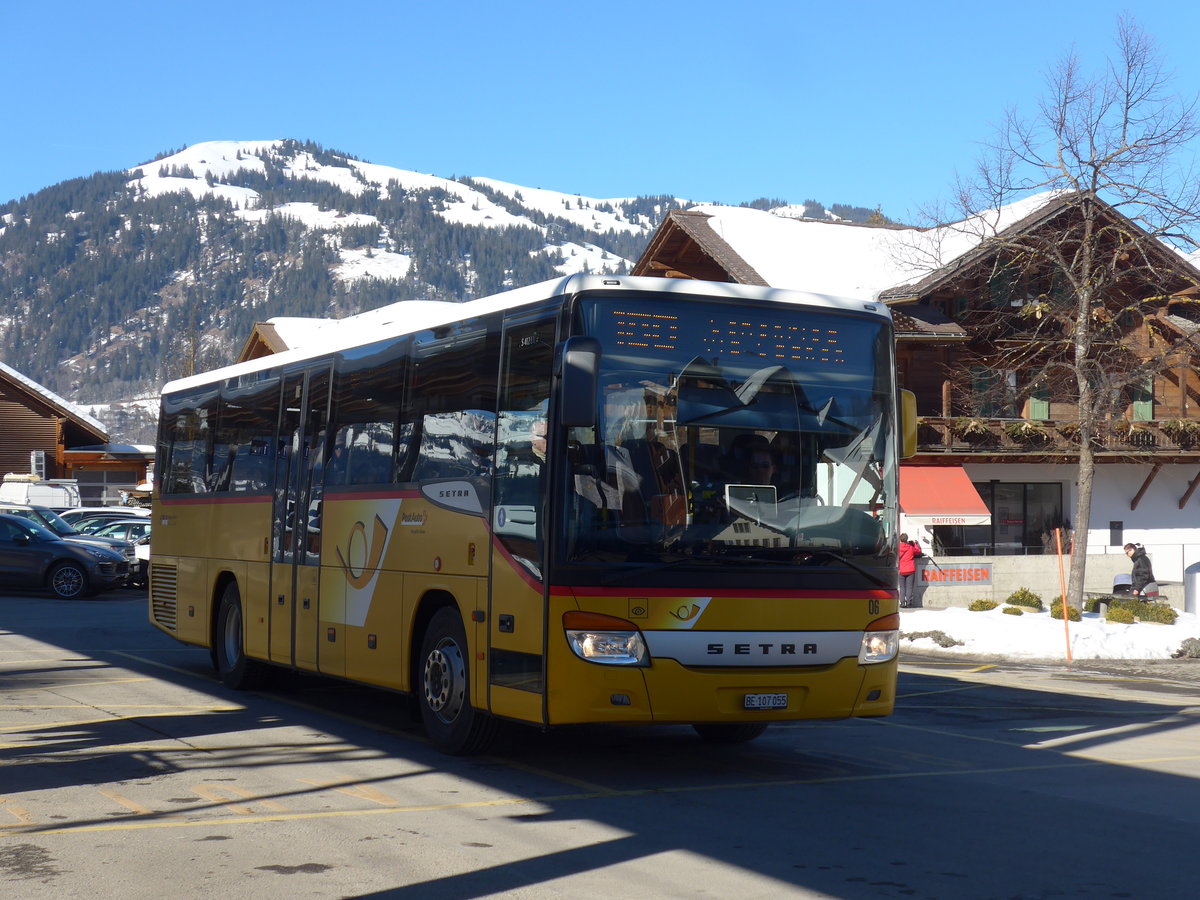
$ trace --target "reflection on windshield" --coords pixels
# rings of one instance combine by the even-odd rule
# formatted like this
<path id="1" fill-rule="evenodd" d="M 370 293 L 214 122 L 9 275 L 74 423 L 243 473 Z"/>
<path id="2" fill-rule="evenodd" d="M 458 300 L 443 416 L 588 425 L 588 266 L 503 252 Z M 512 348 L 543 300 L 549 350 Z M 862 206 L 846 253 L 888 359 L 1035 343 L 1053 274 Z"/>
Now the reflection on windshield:
<path id="1" fill-rule="evenodd" d="M 789 358 L 775 362 L 755 353 L 663 358 L 648 351 L 609 352 L 614 342 L 606 336 L 598 427 L 569 430 L 565 558 L 571 563 L 701 563 L 731 557 L 775 563 L 826 565 L 833 559 L 859 569 L 852 557 L 869 557 L 868 566 L 879 566 L 888 546 L 885 524 L 893 519 L 895 474 L 890 419 L 893 401 L 886 376 L 888 361 L 878 322 L 856 323 L 861 331 L 860 354 L 851 365 Z"/>

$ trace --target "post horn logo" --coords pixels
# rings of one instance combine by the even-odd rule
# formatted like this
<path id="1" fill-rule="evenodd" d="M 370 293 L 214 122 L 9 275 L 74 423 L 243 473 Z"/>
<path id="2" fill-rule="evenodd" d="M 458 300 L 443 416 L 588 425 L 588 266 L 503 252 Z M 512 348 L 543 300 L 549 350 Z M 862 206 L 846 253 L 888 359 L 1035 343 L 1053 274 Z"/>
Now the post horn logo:
<path id="1" fill-rule="evenodd" d="M 689 621 L 695 618 L 702 611 L 702 607 L 695 603 L 689 605 L 685 604 L 677 609 L 672 610 L 668 610 L 669 614 L 680 621 Z"/>
<path id="2" fill-rule="evenodd" d="M 350 531 L 345 554 L 340 546 L 336 547 L 336 553 L 346 578 L 352 587 L 360 589 L 369 584 L 380 564 L 388 535 L 388 527 L 377 514 L 374 520 L 373 533 L 368 543 L 365 524 L 360 521 L 355 522 Z M 360 559 L 364 561 L 362 565 L 354 565 Z M 347 562 L 347 555 L 354 561 Z"/>

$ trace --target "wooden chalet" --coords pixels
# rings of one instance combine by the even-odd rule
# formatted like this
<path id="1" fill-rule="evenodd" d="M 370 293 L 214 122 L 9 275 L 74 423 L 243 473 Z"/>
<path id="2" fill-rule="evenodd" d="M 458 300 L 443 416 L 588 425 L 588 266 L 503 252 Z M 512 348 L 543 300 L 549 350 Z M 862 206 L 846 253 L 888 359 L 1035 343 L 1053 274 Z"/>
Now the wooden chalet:
<path id="1" fill-rule="evenodd" d="M 963 227 L 944 231 L 787 218 L 764 211 L 711 207 L 669 212 L 631 273 L 635 275 L 714 280 L 864 297 L 884 302 L 892 309 L 900 385 L 916 394 L 920 419 L 918 455 L 901 468 L 903 509 L 906 477 L 918 467 L 938 467 L 944 483 L 934 482 L 928 491 L 952 496 L 978 514 L 978 499 L 963 494 L 962 466 L 994 515 L 986 527 L 963 512 L 964 530 L 940 535 L 946 542 L 991 553 L 1040 553 L 1039 543 L 1049 529 L 1068 523 L 1073 474 L 1051 467 L 1078 464 L 1072 378 L 1057 385 L 1029 384 L 1027 369 L 1006 370 L 1000 361 L 1019 343 L 1036 350 L 1046 338 L 1023 307 L 1054 285 L 1037 283 L 1037 275 L 1007 277 L 1001 254 L 1025 238 L 1067 231 L 1074 210 L 1069 195 L 1044 195 L 996 213 L 990 235 Z M 1200 272 L 1171 249 L 1154 243 L 1155 285 L 1116 281 L 1114 306 L 1123 309 L 1121 342 L 1144 360 L 1165 340 L 1182 346 L 1144 386 L 1127 390 L 1097 453 L 1097 461 L 1121 466 L 1121 476 L 1107 486 L 1122 492 L 1118 501 L 1101 503 L 1110 517 L 1111 541 L 1122 539 L 1130 523 L 1117 520 L 1114 510 L 1136 511 L 1157 478 L 1170 495 L 1159 499 L 1182 511 L 1200 485 L 1200 318 L 1196 299 Z M 1117 234 L 1142 234 L 1137 225 L 1106 205 L 1102 212 Z"/>
<path id="2" fill-rule="evenodd" d="M 85 504 L 119 503 L 121 490 L 129 491 L 144 483 L 153 460 L 153 448 L 110 443 L 108 434 L 101 423 L 72 404 L 0 362 L 0 473 L 37 474 L 46 479 L 77 479 Z"/>

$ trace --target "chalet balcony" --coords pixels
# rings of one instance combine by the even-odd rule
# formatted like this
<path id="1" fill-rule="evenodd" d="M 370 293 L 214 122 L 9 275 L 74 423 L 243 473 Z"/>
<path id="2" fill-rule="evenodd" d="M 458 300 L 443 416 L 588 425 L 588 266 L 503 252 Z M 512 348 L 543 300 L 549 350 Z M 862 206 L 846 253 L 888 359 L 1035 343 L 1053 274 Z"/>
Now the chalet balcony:
<path id="1" fill-rule="evenodd" d="M 1073 420 L 1036 420 L 961 416 L 948 418 L 922 417 L 918 420 L 918 454 L 954 454 L 958 455 L 1057 458 L 1072 456 L 1078 452 L 1078 426 Z M 1109 423 L 1102 436 L 1097 452 L 1102 455 L 1151 457 L 1157 454 L 1180 454 L 1200 456 L 1200 420 L 1167 420 L 1130 421 L 1122 419 Z"/>

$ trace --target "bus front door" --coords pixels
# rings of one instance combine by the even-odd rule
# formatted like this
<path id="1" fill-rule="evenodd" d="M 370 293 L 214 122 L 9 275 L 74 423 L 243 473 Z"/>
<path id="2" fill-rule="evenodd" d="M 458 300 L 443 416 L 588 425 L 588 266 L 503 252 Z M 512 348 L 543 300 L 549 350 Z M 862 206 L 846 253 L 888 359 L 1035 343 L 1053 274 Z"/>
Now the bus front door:
<path id="1" fill-rule="evenodd" d="M 319 634 L 319 587 L 324 454 L 328 419 L 330 376 L 328 366 L 287 376 L 284 381 L 280 417 L 273 519 L 269 638 L 269 657 L 272 662 L 304 669 L 316 669 Z"/>
<path id="2" fill-rule="evenodd" d="M 555 316 L 543 314 L 507 320 L 503 333 L 492 514 L 493 552 L 488 641 L 488 707 L 493 713 L 534 722 L 544 722 L 546 597 L 542 573 L 545 544 L 545 517 L 549 507 L 545 497 L 548 411 L 555 340 Z"/>

